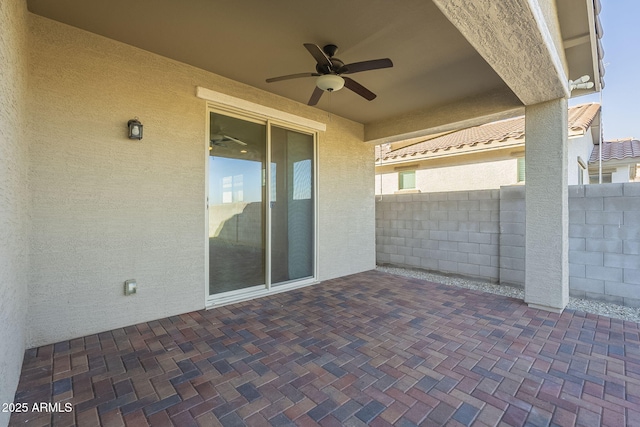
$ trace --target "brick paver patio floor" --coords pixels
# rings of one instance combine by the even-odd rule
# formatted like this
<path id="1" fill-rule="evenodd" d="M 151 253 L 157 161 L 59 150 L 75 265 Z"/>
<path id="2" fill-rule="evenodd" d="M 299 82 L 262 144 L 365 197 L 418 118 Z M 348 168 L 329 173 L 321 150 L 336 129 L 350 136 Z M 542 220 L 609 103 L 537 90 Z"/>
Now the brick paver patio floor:
<path id="1" fill-rule="evenodd" d="M 11 425 L 145 426 L 344 425 L 558 426 L 640 426 L 640 369 L 639 324 L 567 310 L 560 315 L 528 308 L 522 301 L 372 271 L 324 282 L 315 286 L 207 311 L 198 311 L 28 350 L 16 399 L 19 403 L 61 402 L 58 412 L 13 413 Z"/>

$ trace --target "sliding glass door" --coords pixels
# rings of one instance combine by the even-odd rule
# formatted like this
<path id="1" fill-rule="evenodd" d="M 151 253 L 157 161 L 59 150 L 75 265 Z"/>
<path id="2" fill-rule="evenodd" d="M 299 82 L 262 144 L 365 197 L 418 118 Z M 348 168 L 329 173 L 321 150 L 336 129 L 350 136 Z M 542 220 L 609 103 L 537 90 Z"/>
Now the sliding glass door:
<path id="1" fill-rule="evenodd" d="M 208 205 L 209 295 L 224 297 L 267 290 L 277 285 L 313 278 L 315 269 L 315 190 L 314 135 L 263 121 L 211 110 L 209 118 Z"/>
<path id="2" fill-rule="evenodd" d="M 313 158 L 313 136 L 278 127 L 271 126 L 271 196 L 270 200 L 271 212 L 271 283 L 276 284 L 312 276 L 314 264 L 314 228 L 313 171 L 314 167 Z"/>
<path id="3" fill-rule="evenodd" d="M 266 125 L 217 114 L 212 112 L 210 116 L 209 179 L 208 211 L 209 215 L 209 294 L 228 292 L 249 287 L 265 285 L 265 211 L 266 189 L 264 182 L 264 172 L 266 165 Z"/>

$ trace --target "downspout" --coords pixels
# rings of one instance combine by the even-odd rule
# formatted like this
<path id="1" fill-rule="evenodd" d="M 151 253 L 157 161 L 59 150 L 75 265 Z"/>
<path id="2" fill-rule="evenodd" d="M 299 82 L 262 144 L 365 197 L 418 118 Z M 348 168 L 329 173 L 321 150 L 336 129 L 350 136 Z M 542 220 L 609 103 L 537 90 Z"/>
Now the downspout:
<path id="1" fill-rule="evenodd" d="M 599 93 L 600 101 L 600 124 L 599 145 L 599 184 L 602 184 L 602 155 L 603 133 L 604 128 L 603 123 L 603 101 L 602 88 Z"/>
<path id="2" fill-rule="evenodd" d="M 599 184 L 602 184 L 602 136 L 600 136 L 599 151 Z"/>
<path id="3" fill-rule="evenodd" d="M 376 200 L 378 201 L 382 201 L 383 195 L 383 182 L 382 173 L 380 173 L 380 199 Z M 380 163 L 376 162 L 376 166 L 381 166 L 382 164 L 382 144 L 378 144 L 380 156 L 379 155 L 379 159 Z"/>

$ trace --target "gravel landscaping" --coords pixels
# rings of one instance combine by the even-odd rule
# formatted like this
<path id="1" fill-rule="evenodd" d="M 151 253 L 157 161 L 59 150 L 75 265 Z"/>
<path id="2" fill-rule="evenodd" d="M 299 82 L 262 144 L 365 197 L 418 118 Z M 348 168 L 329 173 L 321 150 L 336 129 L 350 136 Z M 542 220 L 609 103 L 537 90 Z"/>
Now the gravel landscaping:
<path id="1" fill-rule="evenodd" d="M 386 266 L 378 266 L 377 270 L 382 272 L 425 280 L 433 282 L 496 294 L 524 300 L 524 289 L 506 285 L 499 285 L 470 279 L 439 274 L 418 270 Z M 627 307 L 604 302 L 571 297 L 567 308 L 606 316 L 640 323 L 640 308 Z"/>

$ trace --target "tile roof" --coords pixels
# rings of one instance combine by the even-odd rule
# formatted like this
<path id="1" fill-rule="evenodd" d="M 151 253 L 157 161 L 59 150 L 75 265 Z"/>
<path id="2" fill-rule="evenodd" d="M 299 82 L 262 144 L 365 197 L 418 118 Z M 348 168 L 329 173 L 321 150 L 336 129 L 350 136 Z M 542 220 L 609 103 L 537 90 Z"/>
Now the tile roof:
<path id="1" fill-rule="evenodd" d="M 403 158 L 410 156 L 425 155 L 430 152 L 483 144 L 488 145 L 494 142 L 500 142 L 510 140 L 524 140 L 525 132 L 525 120 L 524 115 L 516 118 L 498 121 L 449 133 L 435 138 L 423 139 L 411 145 L 394 150 L 389 147 L 376 147 L 376 160 Z M 600 109 L 600 103 L 589 103 L 568 108 L 568 125 L 570 131 L 579 132 L 585 132 L 591 125 Z"/>
<path id="2" fill-rule="evenodd" d="M 640 141 L 630 138 L 624 139 L 609 141 L 604 141 L 602 147 L 602 161 L 633 159 L 637 162 L 640 162 Z M 589 159 L 589 163 L 597 163 L 599 160 L 599 147 L 595 146 Z"/>

